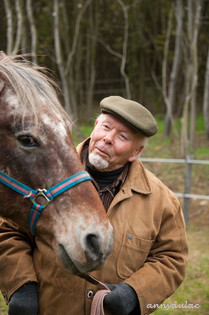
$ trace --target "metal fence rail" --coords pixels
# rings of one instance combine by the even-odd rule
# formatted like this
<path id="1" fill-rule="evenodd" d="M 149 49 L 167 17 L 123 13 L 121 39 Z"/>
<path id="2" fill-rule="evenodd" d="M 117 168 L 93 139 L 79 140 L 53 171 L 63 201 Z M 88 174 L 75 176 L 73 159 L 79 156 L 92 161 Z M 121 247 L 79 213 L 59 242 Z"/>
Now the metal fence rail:
<path id="1" fill-rule="evenodd" d="M 189 156 L 185 159 L 175 159 L 155 158 L 143 158 L 139 157 L 142 162 L 149 162 L 154 163 L 158 162 L 163 163 L 181 163 L 186 165 L 185 174 L 185 178 L 184 193 L 175 192 L 176 196 L 185 198 L 184 199 L 184 206 L 183 208 L 186 225 L 188 224 L 189 209 L 190 203 L 190 199 L 193 198 L 209 200 L 209 196 L 207 195 L 190 194 L 191 183 L 191 179 L 192 165 L 195 164 L 205 165 L 209 165 L 209 161 L 205 160 L 196 160 L 191 158 L 191 156 Z"/>
<path id="2" fill-rule="evenodd" d="M 205 195 L 192 194 L 186 193 L 179 193 L 175 192 L 176 196 L 179 197 L 191 198 L 200 199 L 209 200 L 209 196 Z"/>
<path id="3" fill-rule="evenodd" d="M 157 158 L 140 158 L 141 161 L 148 162 L 153 162 L 170 163 L 176 163 L 193 164 L 200 164 L 209 165 L 209 161 L 205 160 L 196 160 L 188 158 L 189 159 L 173 159 Z"/>

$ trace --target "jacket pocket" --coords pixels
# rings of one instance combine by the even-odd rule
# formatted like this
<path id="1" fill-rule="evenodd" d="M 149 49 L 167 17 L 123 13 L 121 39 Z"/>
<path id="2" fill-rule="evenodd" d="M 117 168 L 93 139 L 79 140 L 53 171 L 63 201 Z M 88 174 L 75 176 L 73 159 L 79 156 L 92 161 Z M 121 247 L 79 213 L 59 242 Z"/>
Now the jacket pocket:
<path id="1" fill-rule="evenodd" d="M 124 280 L 125 279 L 129 277 L 135 272 L 142 267 L 149 253 L 151 247 L 154 241 L 152 240 L 148 240 L 140 238 L 132 234 L 126 233 L 123 238 L 117 262 L 117 272 L 119 277 Z"/>

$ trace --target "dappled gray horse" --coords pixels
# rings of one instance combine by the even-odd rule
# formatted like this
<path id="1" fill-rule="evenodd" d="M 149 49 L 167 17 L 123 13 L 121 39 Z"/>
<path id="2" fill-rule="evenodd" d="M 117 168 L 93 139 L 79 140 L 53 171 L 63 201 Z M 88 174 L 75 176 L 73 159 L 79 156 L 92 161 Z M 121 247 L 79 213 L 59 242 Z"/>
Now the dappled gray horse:
<path id="1" fill-rule="evenodd" d="M 71 135 L 72 123 L 60 104 L 57 97 L 51 81 L 38 66 L 33 65 L 20 56 L 12 57 L 7 57 L 4 53 L 0 53 L 0 185 L 0 215 L 13 221 L 24 230 L 28 230 L 47 246 L 53 249 L 62 264 L 70 272 L 74 274 L 85 273 L 103 265 L 111 249 L 112 241 L 112 229 L 98 195 L 93 186 L 89 174 L 84 171 L 73 144 Z"/>

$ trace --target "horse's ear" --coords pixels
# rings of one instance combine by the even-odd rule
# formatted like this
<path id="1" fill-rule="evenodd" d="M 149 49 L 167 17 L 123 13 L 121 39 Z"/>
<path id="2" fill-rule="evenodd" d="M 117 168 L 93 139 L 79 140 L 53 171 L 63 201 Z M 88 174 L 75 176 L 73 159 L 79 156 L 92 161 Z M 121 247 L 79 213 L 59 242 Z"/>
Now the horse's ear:
<path id="1" fill-rule="evenodd" d="M 7 57 L 7 55 L 2 51 L 0 51 L 0 61 Z"/>

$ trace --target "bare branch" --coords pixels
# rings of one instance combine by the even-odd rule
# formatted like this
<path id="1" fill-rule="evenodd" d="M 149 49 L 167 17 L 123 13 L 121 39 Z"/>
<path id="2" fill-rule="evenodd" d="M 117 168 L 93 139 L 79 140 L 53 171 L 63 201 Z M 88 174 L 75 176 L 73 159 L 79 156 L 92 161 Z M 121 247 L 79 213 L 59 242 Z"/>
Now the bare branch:
<path id="1" fill-rule="evenodd" d="M 207 135 L 209 140 L 209 50 L 208 48 L 208 53 L 206 66 L 205 79 L 204 94 L 203 109 L 205 124 Z"/>
<path id="2" fill-rule="evenodd" d="M 22 33 L 22 28 L 23 20 L 22 11 L 21 0 L 16 0 L 15 3 L 16 10 L 17 16 L 17 28 L 15 44 L 13 49 L 12 54 L 16 54 L 18 51 L 20 46 Z"/>
<path id="3" fill-rule="evenodd" d="M 164 49 L 164 53 L 162 65 L 162 91 L 164 98 L 165 103 L 167 107 L 167 109 L 169 113 L 170 119 L 172 115 L 172 114 L 170 110 L 170 106 L 167 93 L 167 88 L 166 84 L 167 80 L 167 65 L 168 53 L 170 38 L 172 23 L 173 11 L 172 7 L 169 13 L 168 26 L 167 31 L 165 44 Z"/>
<path id="4" fill-rule="evenodd" d="M 159 82 L 157 78 L 155 73 L 152 71 L 151 70 L 151 75 L 154 82 L 159 91 L 162 93 L 162 87 Z"/>
<path id="5" fill-rule="evenodd" d="M 73 117 L 73 115 L 72 110 L 70 104 L 70 100 L 68 84 L 65 73 L 64 66 L 62 58 L 61 48 L 60 41 L 59 22 L 59 13 L 58 0 L 54 0 L 54 13 L 53 11 L 54 19 L 54 39 L 55 47 L 56 59 L 60 75 L 63 89 L 64 91 L 64 95 L 65 109 L 70 116 Z"/>
<path id="6" fill-rule="evenodd" d="M 92 1 L 93 0 L 87 0 L 84 4 L 80 10 L 79 14 L 77 16 L 75 26 L 75 30 L 74 34 L 72 47 L 70 53 L 68 55 L 65 71 L 66 76 L 67 75 L 69 74 L 69 70 L 71 65 L 72 59 L 76 51 L 77 44 L 79 35 L 81 19 L 85 11 L 89 5 Z"/>
<path id="7" fill-rule="evenodd" d="M 107 44 L 102 40 L 96 37 L 91 35 L 87 35 L 88 37 L 93 39 L 94 40 L 98 43 L 102 45 L 110 54 L 117 57 L 117 58 L 122 59 L 123 56 L 121 56 L 123 55 L 115 51 Z"/>
<path id="8" fill-rule="evenodd" d="M 198 0 L 198 2 L 188 1 L 188 8 L 189 6 L 188 15 L 187 31 L 188 45 L 186 48 L 187 55 L 186 56 L 186 75 L 185 79 L 186 85 L 186 95 L 185 100 L 183 106 L 183 115 L 182 119 L 183 121 L 182 125 L 181 140 L 181 150 L 183 155 L 187 155 L 189 150 L 192 150 L 194 138 L 195 126 L 195 121 L 196 101 L 195 97 L 198 77 L 197 72 L 198 63 L 197 56 L 197 39 L 199 31 L 200 19 L 200 14 L 201 10 L 202 0 Z M 189 130 L 189 121 L 190 123 L 190 133 Z"/>
<path id="9" fill-rule="evenodd" d="M 13 19 L 11 7 L 10 2 L 9 0 L 4 0 L 4 4 L 6 13 L 7 21 L 7 54 L 11 54 L 12 53 L 13 41 Z"/>
<path id="10" fill-rule="evenodd" d="M 127 58 L 127 52 L 128 40 L 129 30 L 128 11 L 128 6 L 125 5 L 122 0 L 117 0 L 117 1 L 120 5 L 122 7 L 124 18 L 124 23 L 125 21 L 124 28 L 124 32 L 123 47 L 123 51 L 120 70 L 123 77 L 124 77 L 126 89 L 127 98 L 130 99 L 131 97 L 130 87 L 129 82 L 129 78 L 126 72 L 125 73 L 125 69 Z"/>

